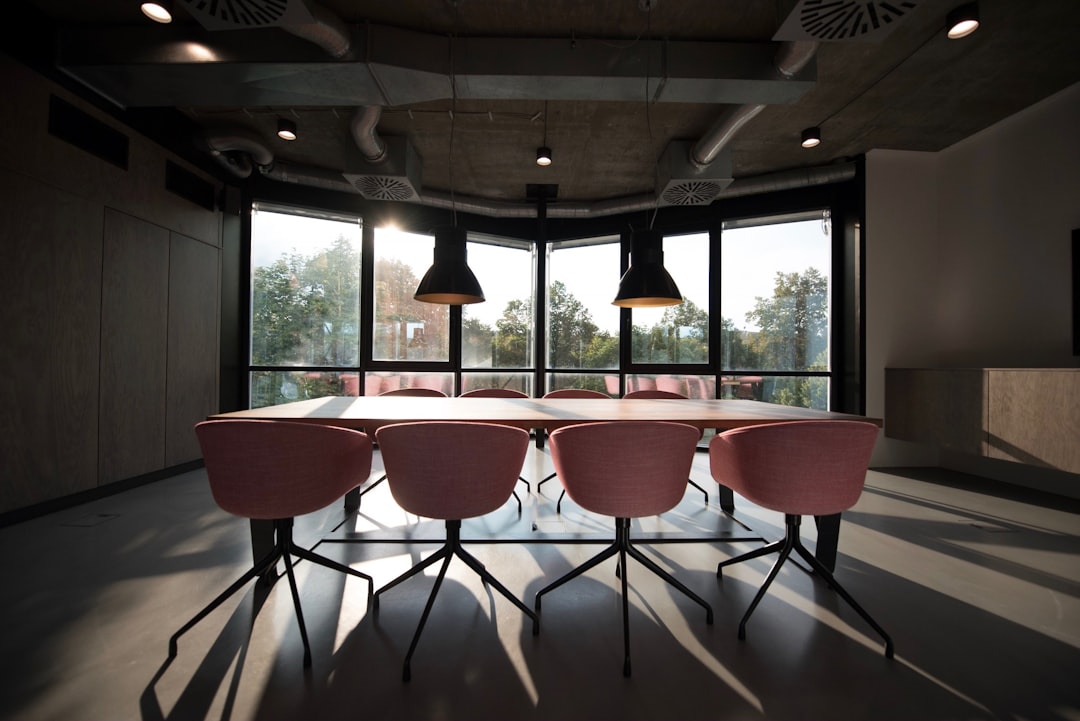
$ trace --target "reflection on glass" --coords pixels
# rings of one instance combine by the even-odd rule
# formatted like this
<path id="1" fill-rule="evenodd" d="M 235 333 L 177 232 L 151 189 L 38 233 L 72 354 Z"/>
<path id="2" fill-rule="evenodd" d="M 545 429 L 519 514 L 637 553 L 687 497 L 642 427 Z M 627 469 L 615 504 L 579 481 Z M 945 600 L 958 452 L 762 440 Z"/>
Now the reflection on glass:
<path id="1" fill-rule="evenodd" d="M 708 376 L 676 374 L 660 374 L 656 375 L 640 374 L 631 374 L 626 376 L 626 392 L 645 390 L 657 390 L 677 393 L 688 398 L 699 399 L 716 399 L 716 381 L 714 376 Z"/>
<path id="2" fill-rule="evenodd" d="M 360 227 L 357 223 L 299 216 L 261 210 L 252 214 L 251 364 L 271 366 L 354 366 L 359 355 L 359 315 Z"/>
<path id="3" fill-rule="evenodd" d="M 328 396 L 358 396 L 360 389 L 360 374 L 353 373 L 290 371 L 252 371 L 250 375 L 250 408 L 257 408 Z"/>
<path id="4" fill-rule="evenodd" d="M 409 373 L 387 372 L 371 372 L 364 375 L 364 395 L 371 396 L 405 388 L 425 388 L 437 390 L 448 396 L 453 395 L 453 373 Z"/>
<path id="5" fill-rule="evenodd" d="M 430 236 L 409 233 L 387 228 L 376 228 L 374 234 L 374 303 L 373 358 L 379 360 L 447 361 L 449 357 L 449 306 L 419 302 L 413 299 L 417 284 L 433 260 L 434 239 Z"/>
<path id="6" fill-rule="evenodd" d="M 560 389 L 581 389 L 596 390 L 614 397 L 617 395 L 608 390 L 604 375 L 600 374 L 568 373 L 552 373 L 547 375 L 547 392 Z"/>
<path id="7" fill-rule="evenodd" d="M 819 211 L 812 220 L 806 213 L 788 222 L 776 221 L 761 225 L 736 224 L 723 230 L 721 245 L 721 325 L 722 367 L 727 370 L 829 371 L 831 241 L 828 214 Z"/>
<path id="8" fill-rule="evenodd" d="M 478 389 L 495 388 L 516 390 L 522 392 L 531 397 L 532 395 L 533 377 L 532 373 L 463 373 L 461 377 L 461 393 Z"/>
<path id="9" fill-rule="evenodd" d="M 610 303 L 617 293 L 620 262 L 618 238 L 605 238 L 604 242 L 592 244 L 553 243 L 549 246 L 547 299 L 548 323 L 548 368 L 617 368 L 619 360 L 619 308 Z"/>
<path id="10" fill-rule="evenodd" d="M 709 236 L 706 232 L 687 235 L 665 237 L 663 246 L 665 267 L 674 279 L 684 299 L 680 305 L 658 308 L 636 308 L 632 310 L 633 335 L 632 356 L 633 363 L 662 363 L 669 364 L 708 363 L 709 325 Z"/>
<path id="11" fill-rule="evenodd" d="M 486 302 L 463 306 L 462 337 L 462 368 L 533 368 L 534 321 L 533 300 L 535 295 L 534 276 L 534 245 L 519 243 L 509 245 L 470 241 L 468 248 L 469 264 L 485 292 Z"/>

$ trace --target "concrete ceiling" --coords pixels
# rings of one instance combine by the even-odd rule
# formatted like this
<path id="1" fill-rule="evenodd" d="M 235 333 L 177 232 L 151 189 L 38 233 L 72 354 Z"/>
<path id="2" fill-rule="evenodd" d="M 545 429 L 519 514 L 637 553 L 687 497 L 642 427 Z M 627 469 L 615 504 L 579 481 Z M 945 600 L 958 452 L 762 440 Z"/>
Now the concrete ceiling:
<path id="1" fill-rule="evenodd" d="M 945 38 L 946 16 L 960 1 L 838 2 L 864 17 L 865 35 L 854 24 L 829 38 L 799 21 L 820 10 L 821 0 L 383 0 L 364 2 L 353 0 L 220 0 L 225 4 L 256 4 L 338 21 L 353 42 L 349 55 L 333 59 L 325 45 L 275 26 L 215 31 L 197 8 L 206 0 L 178 0 L 172 26 L 157 26 L 141 16 L 138 0 L 28 0 L 64 28 L 58 45 L 60 67 L 121 105 L 173 107 L 212 132 L 228 127 L 265 149 L 277 165 L 325 171 L 333 179 L 362 161 L 349 126 L 359 105 L 383 105 L 376 130 L 380 139 L 407 138 L 417 153 L 416 183 L 426 191 L 505 203 L 525 202 L 529 184 L 555 184 L 558 203 L 594 203 L 658 193 L 658 164 L 673 140 L 690 147 L 733 111 L 750 103 L 765 106 L 730 136 L 728 177 L 738 180 L 809 167 L 829 166 L 876 148 L 938 151 L 1080 80 L 1080 3 L 1075 0 L 980 0 L 981 29 L 965 40 Z M 819 40 L 813 60 L 793 78 L 778 77 L 769 65 L 783 40 Z M 280 116 L 296 121 L 300 139 L 289 143 L 274 136 Z M 800 131 L 820 125 L 824 142 L 810 150 L 799 147 Z M 194 42 L 210 49 L 212 60 L 192 61 L 182 48 Z M 552 148 L 555 162 L 543 168 L 533 162 L 538 145 Z M 871 11 L 881 30 L 868 26 Z"/>

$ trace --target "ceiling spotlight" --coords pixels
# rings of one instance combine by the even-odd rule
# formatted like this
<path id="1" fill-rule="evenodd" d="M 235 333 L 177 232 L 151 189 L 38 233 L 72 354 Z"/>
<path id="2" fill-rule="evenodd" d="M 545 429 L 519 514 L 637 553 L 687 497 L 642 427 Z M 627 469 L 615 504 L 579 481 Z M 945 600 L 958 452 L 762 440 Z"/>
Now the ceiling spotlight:
<path id="1" fill-rule="evenodd" d="M 979 26 L 979 16 L 977 3 L 969 3 L 960 6 L 948 13 L 947 20 L 947 35 L 949 39 L 957 39 L 965 37 L 973 33 Z"/>
<path id="2" fill-rule="evenodd" d="M 141 10 L 144 15 L 154 21 L 159 23 L 166 24 L 171 23 L 173 17 L 171 11 L 171 4 L 170 0 L 157 0 L 153 2 L 143 2 L 141 5 Z"/>
<path id="3" fill-rule="evenodd" d="M 292 141 L 297 139 L 297 126 L 294 121 L 284 118 L 280 118 L 278 121 L 278 128 L 277 133 L 278 137 L 284 140 Z"/>
<path id="4" fill-rule="evenodd" d="M 536 158 L 536 164 L 540 166 L 549 166 L 552 162 L 552 152 L 550 148 L 546 146 L 542 146 L 537 149 Z"/>
<path id="5" fill-rule="evenodd" d="M 801 144 L 803 148 L 812 148 L 818 146 L 821 141 L 821 133 L 819 127 L 810 127 L 802 131 L 801 138 Z"/>

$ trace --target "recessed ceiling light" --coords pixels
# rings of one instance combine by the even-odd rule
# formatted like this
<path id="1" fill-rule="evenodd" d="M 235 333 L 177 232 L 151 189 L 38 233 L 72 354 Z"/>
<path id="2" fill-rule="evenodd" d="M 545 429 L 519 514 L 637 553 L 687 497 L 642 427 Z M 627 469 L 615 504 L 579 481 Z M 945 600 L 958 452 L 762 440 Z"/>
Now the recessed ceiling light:
<path id="1" fill-rule="evenodd" d="M 980 24 L 979 20 L 978 7 L 976 3 L 969 3 L 956 8 L 949 13 L 947 20 L 947 36 L 951 39 L 958 39 L 968 36 L 977 30 Z"/>

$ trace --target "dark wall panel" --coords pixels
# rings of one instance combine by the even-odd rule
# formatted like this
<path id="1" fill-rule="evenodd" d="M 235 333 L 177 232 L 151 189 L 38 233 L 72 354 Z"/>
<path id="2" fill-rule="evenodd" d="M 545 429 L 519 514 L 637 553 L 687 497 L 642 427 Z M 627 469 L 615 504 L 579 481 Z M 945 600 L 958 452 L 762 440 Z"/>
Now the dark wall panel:
<path id="1" fill-rule="evenodd" d="M 198 459 L 201 455 L 192 427 L 218 408 L 219 337 L 218 312 L 220 250 L 214 247 L 174 232 L 171 237 L 169 292 L 167 403 L 167 436 L 165 465 L 170 466 Z"/>
<path id="2" fill-rule="evenodd" d="M 99 205 L 17 173 L 0 168 L 0 287 L 5 291 L 0 308 L 0 326 L 5 334 L 0 345 L 0 406 L 6 410 L 0 417 L 0 512 L 95 487 L 97 479 L 98 379 L 103 211 Z"/>
<path id="3" fill-rule="evenodd" d="M 100 483 L 105 484 L 157 470 L 163 466 L 165 451 L 165 398 L 164 394 L 167 342 L 169 259 L 169 230 L 112 209 L 106 209 L 105 217 L 102 305 L 100 415 Z"/>

